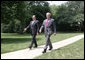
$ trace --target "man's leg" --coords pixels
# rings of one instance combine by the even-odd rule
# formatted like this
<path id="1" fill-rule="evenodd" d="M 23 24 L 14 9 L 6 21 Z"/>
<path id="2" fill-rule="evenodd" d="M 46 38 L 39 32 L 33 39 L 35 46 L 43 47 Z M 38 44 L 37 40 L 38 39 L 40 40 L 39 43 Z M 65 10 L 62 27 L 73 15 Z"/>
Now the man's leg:
<path id="1" fill-rule="evenodd" d="M 29 47 L 31 49 L 34 42 L 34 35 L 32 35 L 32 38 L 31 43 Z"/>
<path id="2" fill-rule="evenodd" d="M 47 35 L 46 38 L 46 45 L 45 45 L 43 53 L 45 53 L 49 44 L 49 41 L 50 35 Z"/>
<path id="3" fill-rule="evenodd" d="M 49 49 L 50 51 L 53 47 L 52 48 L 52 44 L 49 38 Z"/>
<path id="4" fill-rule="evenodd" d="M 52 32 L 49 32 L 49 50 L 51 50 L 53 48 L 52 45 L 50 38 L 50 37 L 52 34 Z"/>
<path id="5" fill-rule="evenodd" d="M 35 34 L 34 39 L 35 49 L 37 46 L 36 35 Z"/>
<path id="6" fill-rule="evenodd" d="M 46 44 L 45 48 L 46 50 L 48 45 L 49 45 L 49 49 L 50 51 L 53 47 L 52 46 L 52 44 L 50 40 L 50 36 L 52 35 L 48 35 L 46 40 Z"/>
<path id="7" fill-rule="evenodd" d="M 49 36 L 47 34 L 46 40 L 46 44 L 44 48 L 45 49 L 47 49 L 47 47 L 49 44 Z"/>

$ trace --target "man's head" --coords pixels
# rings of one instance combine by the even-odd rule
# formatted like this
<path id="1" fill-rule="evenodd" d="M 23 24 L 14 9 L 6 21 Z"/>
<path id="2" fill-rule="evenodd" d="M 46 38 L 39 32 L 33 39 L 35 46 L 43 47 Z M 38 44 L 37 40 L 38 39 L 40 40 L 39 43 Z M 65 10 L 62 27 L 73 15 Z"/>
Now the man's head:
<path id="1" fill-rule="evenodd" d="M 36 20 L 36 15 L 33 15 L 32 18 L 34 20 Z"/>
<path id="2" fill-rule="evenodd" d="M 47 19 L 49 19 L 51 15 L 51 13 L 47 12 L 46 15 Z"/>

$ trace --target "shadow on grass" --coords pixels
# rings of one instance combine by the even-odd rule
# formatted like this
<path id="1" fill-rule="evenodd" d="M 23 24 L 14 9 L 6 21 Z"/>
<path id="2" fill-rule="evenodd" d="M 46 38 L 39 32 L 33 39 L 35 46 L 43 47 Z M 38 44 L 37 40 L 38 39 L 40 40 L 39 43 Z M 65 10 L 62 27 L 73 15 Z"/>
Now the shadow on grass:
<path id="1" fill-rule="evenodd" d="M 1 40 L 1 44 L 5 44 L 16 43 L 20 43 L 31 42 L 31 38 L 2 38 Z M 37 41 L 41 39 L 40 38 L 36 38 Z"/>

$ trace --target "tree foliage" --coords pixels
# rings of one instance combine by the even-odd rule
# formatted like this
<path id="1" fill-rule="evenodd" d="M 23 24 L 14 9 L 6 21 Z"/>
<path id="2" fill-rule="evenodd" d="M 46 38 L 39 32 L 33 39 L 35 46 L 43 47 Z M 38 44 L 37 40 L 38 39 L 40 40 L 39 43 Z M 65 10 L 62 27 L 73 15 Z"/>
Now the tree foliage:
<path id="1" fill-rule="evenodd" d="M 84 27 L 84 23 L 83 25 L 84 21 L 84 2 L 82 1 L 70 1 L 66 3 L 61 5 L 62 6 L 58 6 L 57 12 L 56 15 L 57 13 L 56 17 L 55 17 L 57 22 L 56 22 L 59 30 L 68 31 L 83 31 Z M 83 26 L 83 27 L 82 28 L 82 26 Z"/>
<path id="2" fill-rule="evenodd" d="M 32 16 L 32 15 L 36 15 L 37 19 L 41 22 L 40 23 L 45 19 L 45 16 L 46 12 L 50 12 L 49 6 L 48 2 L 42 1 L 2 1 L 1 4 L 1 18 L 2 28 L 2 32 L 14 32 L 23 33 L 23 29 L 27 26 L 32 19 L 31 20 Z M 9 30 L 4 29 L 6 28 Z M 4 26 L 5 24 L 6 26 L 7 27 Z"/>
<path id="3" fill-rule="evenodd" d="M 84 1 L 70 1 L 66 3 L 59 6 L 53 5 L 49 5 L 49 3 L 45 1 L 2 1 L 1 4 L 1 32 L 12 33 L 23 33 L 23 29 L 29 24 L 32 19 L 32 15 L 36 15 L 37 19 L 38 21 L 39 19 L 39 23 L 40 25 L 38 26 L 42 26 L 41 25 L 43 21 L 46 17 L 46 13 L 48 12 L 52 13 L 52 18 L 54 18 L 56 22 L 57 31 L 84 31 Z"/>

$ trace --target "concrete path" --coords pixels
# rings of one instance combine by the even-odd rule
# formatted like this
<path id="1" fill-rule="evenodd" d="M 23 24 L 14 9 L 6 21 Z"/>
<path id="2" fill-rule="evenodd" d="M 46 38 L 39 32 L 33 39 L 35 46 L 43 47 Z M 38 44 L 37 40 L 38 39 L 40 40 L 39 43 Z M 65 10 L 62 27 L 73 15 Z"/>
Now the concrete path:
<path id="1" fill-rule="evenodd" d="M 31 50 L 29 50 L 29 48 L 17 51 L 13 52 L 5 53 L 6 54 L 1 54 L 1 59 L 31 59 L 38 56 L 42 55 L 42 53 L 44 45 L 40 46 L 38 48 L 34 48 Z M 84 38 L 84 35 L 79 35 L 72 37 L 58 42 L 54 43 L 52 43 L 53 47 L 53 50 L 56 49 L 63 47 L 67 45 L 75 42 L 81 39 L 82 38 Z M 47 52 L 51 52 L 49 51 L 47 50 Z M 62 37 L 61 36 L 61 38 L 62 38 Z"/>

